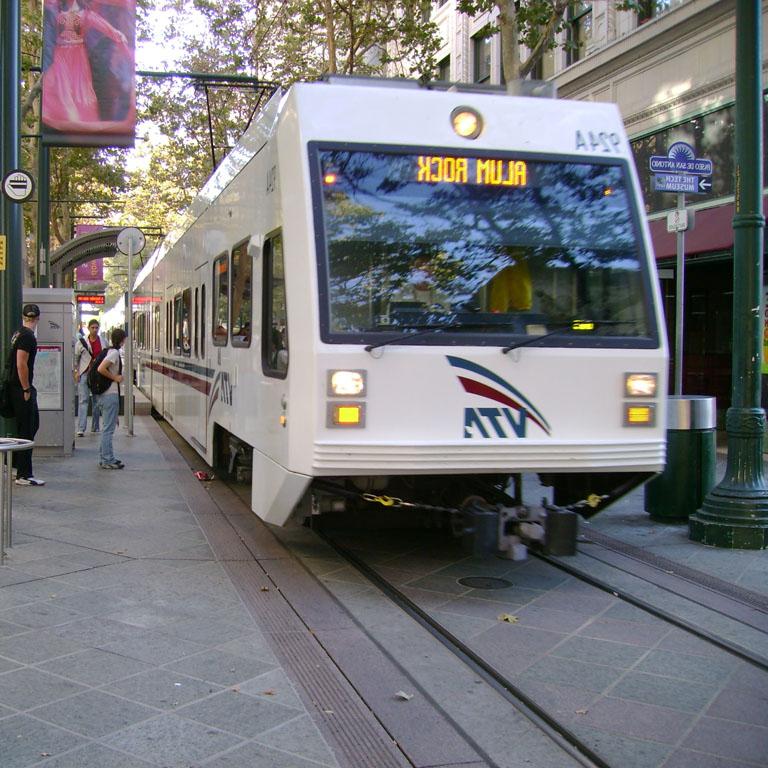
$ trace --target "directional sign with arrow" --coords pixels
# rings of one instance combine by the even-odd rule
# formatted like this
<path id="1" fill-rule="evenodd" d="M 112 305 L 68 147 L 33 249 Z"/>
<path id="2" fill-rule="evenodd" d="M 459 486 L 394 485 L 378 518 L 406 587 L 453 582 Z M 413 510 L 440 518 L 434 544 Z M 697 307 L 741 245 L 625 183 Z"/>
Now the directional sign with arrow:
<path id="1" fill-rule="evenodd" d="M 26 201 L 32 196 L 34 189 L 34 181 L 32 176 L 25 171 L 17 169 L 9 172 L 4 178 L 2 184 L 3 193 L 13 202 L 22 203 Z"/>
<path id="2" fill-rule="evenodd" d="M 707 158 L 696 158 L 694 148 L 685 142 L 680 141 L 672 144 L 669 149 L 667 156 L 651 156 L 649 164 L 652 174 L 653 190 L 659 192 L 670 192 L 680 194 L 708 194 L 712 187 L 711 176 L 713 172 L 713 165 L 711 160 Z"/>

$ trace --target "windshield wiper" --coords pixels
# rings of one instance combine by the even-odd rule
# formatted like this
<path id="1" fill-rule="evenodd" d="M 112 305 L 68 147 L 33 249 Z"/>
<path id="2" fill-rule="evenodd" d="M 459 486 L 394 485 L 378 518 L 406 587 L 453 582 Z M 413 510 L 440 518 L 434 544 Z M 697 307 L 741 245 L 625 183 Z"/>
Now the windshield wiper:
<path id="1" fill-rule="evenodd" d="M 451 330 L 462 328 L 487 327 L 487 323 L 468 323 L 459 321 L 439 325 L 431 324 L 409 324 L 406 326 L 399 326 L 410 328 L 411 332 L 402 334 L 398 336 L 373 344 L 369 344 L 364 347 L 365 351 L 370 352 L 376 348 L 383 347 L 401 341 L 445 330 Z"/>
<path id="2" fill-rule="evenodd" d="M 622 324 L 636 325 L 636 321 L 628 320 L 588 320 L 584 321 L 580 320 L 574 320 L 567 325 L 559 326 L 548 332 L 522 340 L 522 341 L 511 344 L 501 349 L 502 354 L 524 346 L 530 345 L 557 334 L 577 332 L 575 333 L 584 333 L 596 330 L 597 326 L 616 325 L 624 325 Z"/>

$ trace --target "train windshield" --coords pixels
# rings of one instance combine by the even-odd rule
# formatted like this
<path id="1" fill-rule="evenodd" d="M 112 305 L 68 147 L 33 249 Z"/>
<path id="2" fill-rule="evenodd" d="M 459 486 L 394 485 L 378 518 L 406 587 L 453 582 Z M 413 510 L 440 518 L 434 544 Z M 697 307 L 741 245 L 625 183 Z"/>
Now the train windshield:
<path id="1" fill-rule="evenodd" d="M 318 221 L 322 338 L 331 342 L 372 342 L 413 338 L 425 344 L 507 344 L 510 338 L 551 345 L 656 346 L 656 337 L 644 247 L 639 236 L 626 169 L 621 163 L 540 159 L 506 155 L 448 155 L 314 148 L 315 198 L 323 217 Z"/>

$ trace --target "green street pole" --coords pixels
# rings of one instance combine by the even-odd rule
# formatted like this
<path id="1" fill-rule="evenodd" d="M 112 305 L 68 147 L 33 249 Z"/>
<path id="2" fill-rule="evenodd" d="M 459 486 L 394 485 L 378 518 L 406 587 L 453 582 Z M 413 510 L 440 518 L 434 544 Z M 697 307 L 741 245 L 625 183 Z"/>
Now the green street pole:
<path id="1" fill-rule="evenodd" d="M 768 488 L 763 470 L 762 446 L 766 423 L 765 411 L 760 407 L 762 336 L 761 294 L 763 263 L 763 242 L 765 221 L 762 211 L 762 16 L 760 0 L 737 0 L 736 17 L 736 126 L 734 246 L 733 349 L 732 358 L 732 404 L 725 415 L 728 446 L 726 474 L 723 479 L 705 498 L 701 509 L 689 518 L 689 533 L 692 540 L 719 547 L 739 549 L 763 549 L 768 547 Z"/>
<path id="2" fill-rule="evenodd" d="M 0 87 L 0 135 L 0 178 L 4 178 L 9 171 L 19 168 L 20 156 L 20 102 L 19 98 L 21 18 L 20 13 L 20 0 L 3 0 L 0 4 Z M 21 323 L 22 289 L 22 206 L 10 201 L 0 191 L 0 233 L 6 237 L 6 269 L 0 271 L 0 361 L 4 367 L 9 352 L 10 338 L 13 330 Z M 0 420 L 0 434 L 7 435 L 13 424 L 11 420 Z"/>
<path id="3" fill-rule="evenodd" d="M 50 205 L 49 201 L 50 195 L 50 151 L 48 146 L 43 144 L 41 139 L 38 149 L 38 170 L 37 189 L 38 211 L 38 239 L 36 281 L 37 287 L 46 288 L 52 283 L 50 272 Z"/>

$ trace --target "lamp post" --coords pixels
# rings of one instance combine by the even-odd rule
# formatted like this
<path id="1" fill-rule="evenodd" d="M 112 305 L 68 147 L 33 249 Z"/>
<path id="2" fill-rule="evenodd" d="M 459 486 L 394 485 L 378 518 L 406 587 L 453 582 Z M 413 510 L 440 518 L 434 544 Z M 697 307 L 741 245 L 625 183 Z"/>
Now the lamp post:
<path id="1" fill-rule="evenodd" d="M 736 161 L 735 183 L 733 335 L 732 370 L 732 404 L 725 415 L 728 444 L 727 466 L 724 478 L 705 498 L 701 508 L 689 520 L 690 539 L 723 548 L 762 549 L 768 547 L 768 488 L 763 470 L 762 446 L 766 423 L 765 411 L 760 407 L 762 327 L 761 296 L 763 260 L 764 217 L 762 211 L 762 15 L 761 0 L 737 0 L 736 17 Z"/>
<path id="2" fill-rule="evenodd" d="M 20 112 L 19 93 L 20 71 L 20 0 L 4 0 L 0 5 L 0 116 L 0 178 L 4 178 L 7 173 L 19 167 L 20 149 Z M 22 301 L 22 207 L 10 201 L 0 192 L 0 234 L 6 237 L 6 248 L 5 269 L 0 270 L 0 360 L 5 361 L 9 352 L 11 334 L 20 321 Z M 5 424 L 0 418 L 0 432 L 4 433 L 12 422 Z"/>

